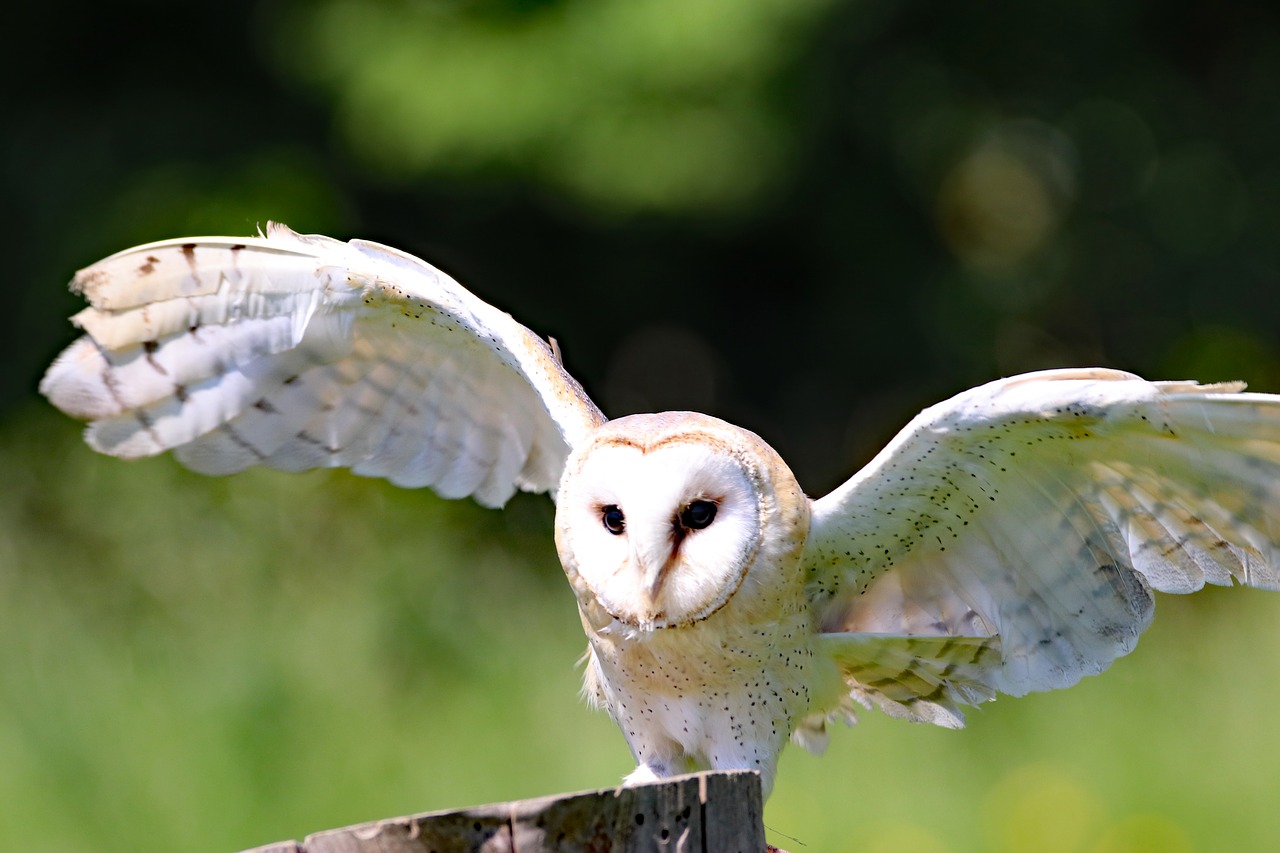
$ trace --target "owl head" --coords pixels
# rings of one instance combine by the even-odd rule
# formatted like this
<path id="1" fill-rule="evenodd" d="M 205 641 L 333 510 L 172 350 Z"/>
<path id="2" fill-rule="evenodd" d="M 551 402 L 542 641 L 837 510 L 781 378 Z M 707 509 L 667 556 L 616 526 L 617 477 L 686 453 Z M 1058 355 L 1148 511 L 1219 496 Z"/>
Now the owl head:
<path id="1" fill-rule="evenodd" d="M 747 606 L 775 603 L 759 601 L 761 594 L 776 598 L 800 587 L 799 554 L 809 527 L 809 502 L 777 453 L 755 434 L 712 417 L 686 411 L 627 416 L 604 424 L 569 456 L 557 495 L 556 538 L 559 555 L 585 613 L 602 610 L 608 617 L 642 630 L 687 626 L 709 618 L 731 603 Z"/>

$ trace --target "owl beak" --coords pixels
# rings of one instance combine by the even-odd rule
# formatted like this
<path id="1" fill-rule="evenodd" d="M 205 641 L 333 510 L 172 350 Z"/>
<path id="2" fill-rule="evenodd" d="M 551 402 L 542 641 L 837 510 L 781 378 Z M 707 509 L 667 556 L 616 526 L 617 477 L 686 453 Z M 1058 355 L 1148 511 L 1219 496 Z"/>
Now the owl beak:
<path id="1" fill-rule="evenodd" d="M 629 529 L 632 565 L 639 570 L 640 595 L 644 597 L 646 606 L 655 616 L 663 610 L 658 600 L 677 565 L 679 553 L 678 540 L 673 542 L 670 525 L 666 518 L 650 520 L 637 518 Z"/>
<path id="2" fill-rule="evenodd" d="M 642 578 L 643 590 L 651 606 L 655 605 L 669 574 L 674 561 L 670 559 L 662 559 L 647 564 Z"/>
<path id="3" fill-rule="evenodd" d="M 636 536 L 632 541 L 632 565 L 640 570 L 640 592 L 644 597 L 649 608 L 656 609 L 656 603 L 674 566 L 674 556 L 666 546 L 656 548 L 646 547 L 641 543 L 657 541 L 661 542 L 662 538 L 658 536 L 648 537 Z"/>

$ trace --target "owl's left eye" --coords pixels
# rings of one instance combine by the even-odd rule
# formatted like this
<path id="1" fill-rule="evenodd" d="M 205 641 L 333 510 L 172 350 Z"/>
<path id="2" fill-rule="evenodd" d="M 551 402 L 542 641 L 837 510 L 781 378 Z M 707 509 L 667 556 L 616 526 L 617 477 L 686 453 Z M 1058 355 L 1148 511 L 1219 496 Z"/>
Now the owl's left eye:
<path id="1" fill-rule="evenodd" d="M 709 526 L 716 516 L 717 506 L 713 501 L 701 499 L 691 502 L 679 515 L 679 522 L 683 528 L 691 530 L 703 529 Z"/>
<path id="2" fill-rule="evenodd" d="M 625 531 L 625 517 L 621 509 L 616 505 L 609 505 L 602 508 L 601 515 L 603 525 L 611 534 L 620 535 Z"/>

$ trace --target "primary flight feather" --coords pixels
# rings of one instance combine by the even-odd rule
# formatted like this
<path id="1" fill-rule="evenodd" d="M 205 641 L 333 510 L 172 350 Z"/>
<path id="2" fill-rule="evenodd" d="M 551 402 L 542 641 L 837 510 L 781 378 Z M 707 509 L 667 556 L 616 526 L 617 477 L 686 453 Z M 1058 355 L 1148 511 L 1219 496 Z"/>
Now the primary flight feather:
<path id="1" fill-rule="evenodd" d="M 1156 382 L 1108 369 L 1055 370 L 1012 377 L 971 389 L 922 412 L 866 467 L 825 498 L 806 498 L 783 460 L 755 434 L 707 415 L 679 411 L 606 420 L 544 340 L 421 260 L 375 243 L 303 236 L 273 223 L 257 238 L 195 238 L 147 244 L 112 256 L 78 273 L 72 285 L 90 302 L 72 321 L 85 332 L 49 368 L 40 389 L 61 410 L 89 422 L 85 439 L 100 452 L 131 458 L 172 450 L 181 463 L 206 474 L 229 474 L 260 463 L 289 471 L 332 466 L 498 507 L 518 489 L 554 495 L 556 544 L 589 640 L 585 693 L 619 724 L 637 762 L 633 783 L 701 768 L 759 770 L 767 793 L 787 738 L 820 752 L 830 719 L 849 720 L 855 704 L 953 728 L 963 724 L 962 708 L 995 698 L 1069 686 L 1130 651 L 1153 615 L 1153 591 L 1187 593 L 1208 584 L 1280 587 L 1280 396 L 1242 393 L 1242 385 Z"/>

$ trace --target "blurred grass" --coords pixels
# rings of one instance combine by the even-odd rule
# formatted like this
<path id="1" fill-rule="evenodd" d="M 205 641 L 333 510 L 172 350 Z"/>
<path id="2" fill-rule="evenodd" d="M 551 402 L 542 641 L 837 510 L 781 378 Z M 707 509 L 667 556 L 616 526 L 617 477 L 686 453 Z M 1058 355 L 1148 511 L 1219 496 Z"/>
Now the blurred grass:
<path id="1" fill-rule="evenodd" d="M 1272 712 L 1280 695 L 1280 666 L 1273 652 L 1280 637 L 1280 601 L 1262 591 L 1213 589 L 1194 597 L 1160 596 L 1155 622 L 1133 654 L 1067 691 L 1004 699 L 970 712 L 968 728 L 959 732 L 912 726 L 869 713 L 818 761 L 795 749 L 783 755 L 779 787 L 765 818 L 772 828 L 795 836 L 815 850 L 931 849 L 953 851 L 1263 850 L 1276 848 L 1280 830 L 1273 819 L 1277 750 Z M 935 846 L 889 844 L 905 831 L 930 839 Z"/>
<path id="2" fill-rule="evenodd" d="M 61 851 L 170 849 L 228 851 L 362 820 L 613 784 L 630 766 L 623 740 L 604 715 L 590 712 L 577 697 L 582 634 L 550 540 L 550 502 L 528 495 L 499 513 L 328 471 L 299 476 L 256 471 L 225 479 L 198 478 L 165 459 L 128 463 L 98 457 L 80 444 L 75 425 L 33 406 L 0 431 L 0 594 L 5 602 L 0 683 L 0 849 Z M 1133 656 L 1067 692 L 999 701 L 974 712 L 962 733 L 915 726 L 868 713 L 853 731 L 837 733 L 823 758 L 788 749 L 766 817 L 775 844 L 794 850 L 1072 851 L 1269 849 L 1280 843 L 1273 814 L 1277 746 L 1271 716 L 1280 699 L 1280 599 L 1251 591 L 1211 591 L 1192 598 L 1161 598 L 1156 623 Z"/>
<path id="3" fill-rule="evenodd" d="M 329 472 L 294 477 L 262 471 L 222 481 L 196 477 L 164 459 L 128 464 L 97 457 L 79 444 L 76 426 L 38 410 L 10 425 L 0 442 L 5 487 L 0 502 L 0 588 L 7 613 L 0 630 L 6 663 L 0 670 L 0 850 L 232 850 L 329 826 L 413 811 L 611 783 L 625 766 L 626 749 L 609 722 L 578 704 L 576 660 L 585 644 L 549 538 L 550 508 L 540 499 L 521 502 L 504 514 Z M 586 763 L 582 754 L 614 758 Z"/>
<path id="4" fill-rule="evenodd" d="M 685 4 L 668 0 L 407 0 L 186 4 L 157 15 L 150 0 L 121 5 L 56 2 L 15 6 L 7 60 L 13 87 L 0 169 L 12 291 L 0 351 L 0 850 L 227 850 L 382 816 L 611 784 L 630 768 L 620 734 L 576 699 L 583 638 L 550 541 L 550 502 L 530 495 L 498 513 L 336 473 L 200 479 L 164 459 L 128 464 L 96 457 L 78 441 L 76 427 L 33 400 L 39 373 L 70 336 L 64 318 L 82 305 L 62 287 L 75 267 L 134 243 L 193 233 L 247 234 L 270 217 L 315 232 L 380 239 L 430 258 L 537 330 L 563 340 L 572 369 L 614 416 L 639 408 L 700 408 L 745 424 L 774 440 L 805 483 L 820 491 L 880 446 L 916 407 L 996 375 L 1049 366 L 1101 363 L 1168 378 L 1248 379 L 1256 390 L 1280 390 L 1278 132 L 1280 16 L 1268 8 L 1167 3 L 907 5 L 876 0 Z M 766 819 L 791 851 L 1275 850 L 1279 598 L 1216 589 L 1190 599 L 1166 598 L 1136 654 L 1067 692 L 989 704 L 958 734 L 868 715 L 820 760 L 789 749 Z"/>

